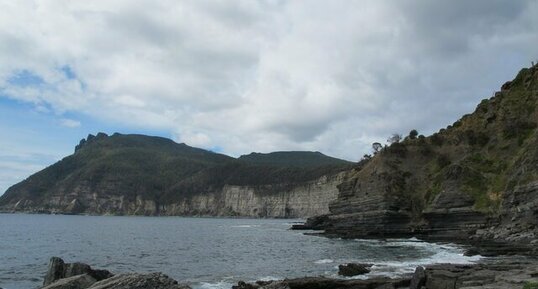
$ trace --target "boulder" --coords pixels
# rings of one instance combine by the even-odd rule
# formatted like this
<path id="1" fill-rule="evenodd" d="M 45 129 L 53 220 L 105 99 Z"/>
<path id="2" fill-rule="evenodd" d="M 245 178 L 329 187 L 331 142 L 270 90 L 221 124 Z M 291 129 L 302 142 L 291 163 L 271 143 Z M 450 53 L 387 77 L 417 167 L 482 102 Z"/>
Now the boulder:
<path id="1" fill-rule="evenodd" d="M 180 284 L 175 280 L 161 273 L 149 273 L 145 274 L 135 273 L 130 273 L 126 274 L 120 274 L 93 284 L 89 289 L 190 289 L 189 285 Z"/>
<path id="2" fill-rule="evenodd" d="M 421 289 L 423 285 L 424 286 L 426 281 L 426 277 L 424 267 L 420 266 L 416 268 L 416 269 L 411 280 L 410 289 Z"/>
<path id="3" fill-rule="evenodd" d="M 86 289 L 93 285 L 97 280 L 91 276 L 87 274 L 83 274 L 65 278 L 61 279 L 49 285 L 42 288 L 43 289 Z"/>
<path id="4" fill-rule="evenodd" d="M 340 275 L 349 277 L 350 276 L 354 276 L 369 273 L 370 271 L 369 267 L 373 266 L 371 265 L 373 264 L 363 264 L 353 263 L 349 263 L 347 264 L 343 264 L 338 266 L 339 269 L 338 274 Z"/>
<path id="5" fill-rule="evenodd" d="M 97 281 L 112 277 L 114 275 L 106 270 L 98 270 L 92 269 L 89 265 L 82 263 L 77 262 L 75 263 L 66 263 L 60 258 L 56 257 L 52 257 L 49 262 L 48 269 L 44 279 L 43 286 L 51 284 L 60 279 L 67 278 L 83 274 L 87 274 L 93 278 Z"/>
<path id="6" fill-rule="evenodd" d="M 64 278 L 64 267 L 65 263 L 64 262 L 61 258 L 57 257 L 52 257 L 49 262 L 47 272 L 44 279 L 43 286 L 46 286 L 62 278 Z"/>

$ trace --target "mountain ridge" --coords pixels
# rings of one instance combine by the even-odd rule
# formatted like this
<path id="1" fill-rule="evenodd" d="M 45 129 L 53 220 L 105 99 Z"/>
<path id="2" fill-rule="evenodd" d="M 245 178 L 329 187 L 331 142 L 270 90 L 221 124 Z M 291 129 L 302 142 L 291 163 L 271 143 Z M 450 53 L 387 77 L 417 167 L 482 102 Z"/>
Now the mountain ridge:
<path id="1" fill-rule="evenodd" d="M 326 156 L 320 153 L 302 152 L 292 152 L 269 154 L 276 163 L 268 164 L 253 159 L 237 158 L 178 143 L 166 138 L 132 134 L 122 134 L 116 133 L 110 136 L 104 133 L 98 133 L 80 141 L 73 154 L 18 183 L 9 188 L 0 198 L 0 207 L 5 211 L 35 211 L 67 213 L 116 214 L 160 214 L 165 210 L 164 206 L 184 202 L 202 194 L 216 196 L 220 195 L 231 187 L 249 188 L 256 191 L 253 195 L 271 197 L 280 194 L 284 203 L 286 193 L 326 176 L 330 177 L 350 168 L 353 163 Z M 116 204 L 108 206 L 115 209 L 101 211 L 95 199 L 111 196 Z M 127 209 L 123 203 L 133 203 L 136 208 L 146 201 L 154 208 L 146 208 L 139 212 L 134 209 Z M 213 208 L 204 213 L 202 209 L 193 209 L 191 214 L 212 214 Z M 308 155 L 308 161 L 293 166 L 294 161 L 299 161 Z M 257 206 L 264 206 L 263 202 Z M 220 214 L 226 214 L 223 210 Z"/>

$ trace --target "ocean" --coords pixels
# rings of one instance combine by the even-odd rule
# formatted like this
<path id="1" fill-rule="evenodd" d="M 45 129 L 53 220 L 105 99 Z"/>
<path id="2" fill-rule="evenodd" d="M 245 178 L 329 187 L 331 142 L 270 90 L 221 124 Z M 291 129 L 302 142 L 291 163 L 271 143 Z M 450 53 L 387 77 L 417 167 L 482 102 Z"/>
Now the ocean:
<path id="1" fill-rule="evenodd" d="M 371 273 L 356 278 L 366 278 L 377 275 L 394 276 L 412 272 L 416 266 L 437 263 L 473 263 L 481 257 L 467 257 L 463 255 L 463 248 L 450 244 L 427 243 L 416 239 L 358 240 L 329 239 L 324 237 L 305 235 L 303 231 L 288 230 L 292 224 L 302 220 L 217 218 L 85 216 L 11 214 L 0 214 L 0 287 L 6 289 L 40 288 L 50 256 L 59 256 L 67 262 L 81 262 L 116 273 L 129 272 L 162 272 L 179 281 L 188 283 L 195 288 L 230 288 L 240 280 L 249 281 L 311 276 L 337 277 L 337 266 L 342 263 L 355 262 L 375 264 Z"/>

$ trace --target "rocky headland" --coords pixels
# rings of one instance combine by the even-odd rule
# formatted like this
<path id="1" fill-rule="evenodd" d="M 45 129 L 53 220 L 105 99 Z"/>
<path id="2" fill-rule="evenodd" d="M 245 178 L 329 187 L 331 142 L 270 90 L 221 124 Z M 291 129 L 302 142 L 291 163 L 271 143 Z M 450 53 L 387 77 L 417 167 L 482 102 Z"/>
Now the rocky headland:
<path id="1" fill-rule="evenodd" d="M 266 154 L 254 153 L 236 158 L 176 143 L 169 139 L 139 135 L 129 135 L 115 134 L 110 136 L 100 133 L 82 140 L 73 154 L 8 189 L 0 198 L 0 211 L 7 212 L 107 215 L 186 216 L 224 216 L 293 218 L 314 216 L 329 213 L 328 203 L 336 199 L 337 188 L 353 164 L 346 161 L 326 156 L 318 152 L 278 152 Z"/>
<path id="2" fill-rule="evenodd" d="M 440 240 L 474 244 L 476 253 L 486 255 L 509 254 L 537 255 L 538 249 L 538 65 L 521 70 L 514 80 L 507 82 L 489 99 L 484 99 L 472 114 L 465 115 L 451 125 L 428 137 L 424 137 L 413 130 L 406 138 L 395 137 L 384 147 L 378 144 L 374 155 L 365 157 L 359 166 L 352 170 L 340 185 L 337 199 L 329 205 L 330 213 L 308 219 L 304 225 L 297 225 L 294 229 L 311 229 L 324 230 L 324 235 L 352 238 L 416 237 L 427 240 Z"/>

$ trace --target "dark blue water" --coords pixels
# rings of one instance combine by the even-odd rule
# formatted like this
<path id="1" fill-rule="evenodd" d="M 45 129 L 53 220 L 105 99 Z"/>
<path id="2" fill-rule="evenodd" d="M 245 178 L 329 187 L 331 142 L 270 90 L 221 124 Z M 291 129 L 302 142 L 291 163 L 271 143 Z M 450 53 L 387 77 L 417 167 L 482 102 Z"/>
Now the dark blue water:
<path id="1" fill-rule="evenodd" d="M 198 288 L 228 288 L 239 280 L 251 280 L 324 275 L 336 277 L 337 265 L 348 262 L 375 262 L 374 271 L 368 275 L 395 275 L 412 271 L 416 265 L 443 262 L 465 263 L 475 260 L 463 256 L 462 249 L 454 246 L 427 243 L 416 240 L 391 240 L 387 241 L 331 239 L 305 235 L 301 232 L 288 230 L 293 220 L 160 217 L 122 217 L 0 214 L 0 287 L 7 289 L 21 289 L 40 287 L 50 256 L 59 256 L 67 262 L 81 261 L 95 268 L 104 268 L 116 273 L 123 272 L 163 272 L 180 281 L 185 281 Z"/>

